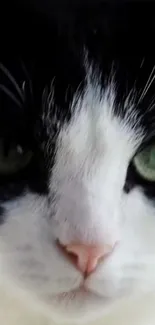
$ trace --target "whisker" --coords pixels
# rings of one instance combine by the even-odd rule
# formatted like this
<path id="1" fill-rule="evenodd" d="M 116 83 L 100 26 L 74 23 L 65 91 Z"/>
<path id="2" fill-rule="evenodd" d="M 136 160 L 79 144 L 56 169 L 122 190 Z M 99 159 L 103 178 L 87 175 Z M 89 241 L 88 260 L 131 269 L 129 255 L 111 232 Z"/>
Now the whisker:
<path id="1" fill-rule="evenodd" d="M 32 82 L 26 67 L 22 59 L 21 61 L 20 59 L 21 63 L 21 64 L 23 71 L 24 72 L 27 79 L 28 80 L 29 88 L 32 98 L 33 96 L 33 89 Z"/>
<path id="2" fill-rule="evenodd" d="M 138 104 L 143 100 L 146 95 L 146 94 L 150 88 L 155 78 L 155 73 L 154 75 L 155 67 L 155 66 L 154 66 L 147 81 L 143 91 L 139 99 Z"/>
<path id="3" fill-rule="evenodd" d="M 155 97 L 154 95 L 148 107 L 148 109 L 149 111 L 151 107 L 152 108 L 153 105 L 154 107 L 155 101 Z"/>
<path id="4" fill-rule="evenodd" d="M 22 106 L 21 102 L 19 101 L 9 89 L 6 88 L 8 87 L 3 86 L 5 85 L 0 84 L 0 91 L 4 92 L 9 98 L 21 108 Z"/>
<path id="5" fill-rule="evenodd" d="M 145 56 L 142 60 L 140 66 L 140 70 L 143 66 L 145 61 Z"/>
<path id="6" fill-rule="evenodd" d="M 22 101 L 23 102 L 24 102 L 23 97 L 23 96 L 22 92 L 19 86 L 14 78 L 6 67 L 2 64 L 0 64 L 0 68 L 2 71 L 8 78 L 14 86 L 14 88 L 15 88 L 17 92 L 20 97 L 20 98 Z"/>
<path id="7" fill-rule="evenodd" d="M 151 111 L 155 106 L 155 102 L 153 105 L 148 107 L 149 111 Z"/>
<path id="8" fill-rule="evenodd" d="M 23 98 L 25 102 L 26 96 L 26 83 L 25 80 L 22 84 Z"/>
<path id="9" fill-rule="evenodd" d="M 50 85 L 50 89 L 47 96 L 47 102 L 50 110 L 54 97 L 54 85 L 55 77 L 54 77 Z"/>
<path id="10" fill-rule="evenodd" d="M 22 85 L 22 89 L 25 94 L 25 88 L 26 82 L 24 81 Z"/>

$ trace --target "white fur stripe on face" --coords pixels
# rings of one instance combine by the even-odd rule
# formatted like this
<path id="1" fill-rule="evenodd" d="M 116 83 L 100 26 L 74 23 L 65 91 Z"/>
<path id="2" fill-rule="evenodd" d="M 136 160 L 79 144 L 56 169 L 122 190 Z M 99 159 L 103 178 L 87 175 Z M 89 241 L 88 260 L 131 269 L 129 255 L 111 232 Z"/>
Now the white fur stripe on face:
<path id="1" fill-rule="evenodd" d="M 115 96 L 113 85 L 109 85 L 101 98 L 98 84 L 96 87 L 88 82 L 84 97 L 80 98 L 74 110 L 70 123 L 65 125 L 60 132 L 57 143 L 57 151 L 55 165 L 52 170 L 51 189 L 59 199 L 55 202 L 56 213 L 52 219 L 59 224 L 57 236 L 66 244 L 76 240 L 91 243 L 103 242 L 105 244 L 113 245 L 119 238 L 119 229 L 118 225 L 121 196 L 129 162 L 142 138 L 142 133 L 139 129 L 139 137 L 137 137 L 138 129 L 134 130 L 130 124 L 129 120 L 122 120 L 114 114 Z M 110 203 L 113 197 L 113 204 Z M 61 223 L 63 226 L 63 231 L 61 228 Z"/>

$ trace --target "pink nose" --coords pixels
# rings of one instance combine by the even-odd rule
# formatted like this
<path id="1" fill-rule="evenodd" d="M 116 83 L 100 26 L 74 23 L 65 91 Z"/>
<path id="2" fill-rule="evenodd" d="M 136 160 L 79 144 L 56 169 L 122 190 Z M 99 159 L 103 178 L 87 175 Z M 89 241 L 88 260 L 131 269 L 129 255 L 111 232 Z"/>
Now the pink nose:
<path id="1" fill-rule="evenodd" d="M 65 246 L 65 250 L 69 255 L 73 255 L 75 256 L 74 263 L 77 268 L 83 273 L 86 275 L 88 275 L 94 271 L 95 271 L 96 268 L 100 261 L 100 260 L 106 258 L 111 252 L 112 254 L 113 249 L 114 248 L 109 245 L 99 246 L 87 246 L 83 244 L 72 244 Z"/>

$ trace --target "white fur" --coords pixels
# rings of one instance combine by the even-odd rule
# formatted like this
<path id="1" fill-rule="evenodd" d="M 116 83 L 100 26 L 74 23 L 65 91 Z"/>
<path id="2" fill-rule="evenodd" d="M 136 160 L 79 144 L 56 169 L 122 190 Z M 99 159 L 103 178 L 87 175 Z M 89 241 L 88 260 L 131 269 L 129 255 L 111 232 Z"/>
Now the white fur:
<path id="1" fill-rule="evenodd" d="M 33 303 L 37 311 L 44 314 L 48 324 L 53 324 L 53 320 L 59 323 L 87 322 L 103 315 L 106 325 L 115 323 L 107 320 L 106 315 L 113 315 L 113 311 L 118 304 L 123 304 L 122 300 L 139 295 L 145 298 L 145 294 L 152 294 L 155 290 L 155 208 L 146 198 L 141 189 L 136 188 L 127 195 L 123 191 L 128 165 L 143 135 L 140 129 L 132 127 L 132 115 L 123 120 L 114 115 L 115 95 L 113 86 L 109 84 L 101 100 L 99 86 L 89 82 L 84 98 L 79 98 L 76 108 L 72 107 L 74 113 L 71 122 L 65 125 L 59 134 L 55 164 L 52 170 L 49 185 L 51 204 L 46 196 L 41 196 L 26 192 L 25 195 L 4 205 L 6 212 L 6 221 L 0 228 L 0 282 L 17 297 L 25 302 L 24 308 L 31 310 Z M 88 244 L 112 244 L 119 242 L 113 253 L 104 263 L 100 264 L 95 272 L 86 280 L 85 285 L 92 293 L 81 292 L 77 290 L 83 281 L 82 275 L 68 260 L 60 251 L 56 244 L 57 239 L 66 244 L 73 242 L 82 242 Z M 14 321 L 8 321 L 6 325 L 14 325 Z M 140 324 L 153 325 L 148 321 Z M 123 324 L 129 324 L 128 317 Z M 139 320 L 135 314 L 135 322 Z M 127 315 L 132 308 L 127 309 Z M 118 315 L 121 308 L 119 306 Z M 5 325 L 5 320 L 1 322 Z M 47 323 L 43 321 L 41 325 Z"/>

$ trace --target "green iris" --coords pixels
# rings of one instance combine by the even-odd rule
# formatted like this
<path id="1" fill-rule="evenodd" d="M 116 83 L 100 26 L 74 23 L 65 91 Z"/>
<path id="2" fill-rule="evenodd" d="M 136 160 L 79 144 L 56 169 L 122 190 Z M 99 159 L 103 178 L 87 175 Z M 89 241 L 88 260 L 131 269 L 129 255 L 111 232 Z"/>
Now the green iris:
<path id="1" fill-rule="evenodd" d="M 26 167 L 29 163 L 31 159 L 33 154 L 32 152 L 27 150 L 25 152 L 24 149 L 19 146 L 12 144 L 9 149 L 6 155 L 4 152 L 4 148 L 3 143 L 4 142 L 0 141 L 0 175 L 10 175 L 18 172 Z"/>
<path id="2" fill-rule="evenodd" d="M 133 161 L 137 171 L 142 177 L 149 181 L 155 181 L 155 145 L 153 145 L 148 147 L 135 156 L 134 160 Z"/>

